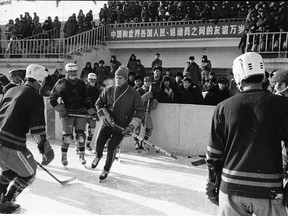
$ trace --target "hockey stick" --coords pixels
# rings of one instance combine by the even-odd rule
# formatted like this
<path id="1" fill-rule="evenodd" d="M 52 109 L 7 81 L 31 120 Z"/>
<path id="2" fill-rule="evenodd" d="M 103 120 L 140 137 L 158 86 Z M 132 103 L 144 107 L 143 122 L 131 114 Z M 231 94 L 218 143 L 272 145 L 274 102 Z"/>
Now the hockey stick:
<path id="1" fill-rule="evenodd" d="M 86 118 L 94 120 L 99 121 L 99 119 L 97 117 L 89 115 L 81 114 L 74 114 L 70 113 L 69 115 L 68 113 L 68 116 L 73 117 L 77 117 Z"/>
<path id="2" fill-rule="evenodd" d="M 144 138 L 145 136 L 146 130 L 148 118 L 149 111 L 150 101 L 152 99 L 148 99 L 146 109 L 144 121 L 143 127 L 145 128 L 143 128 L 144 134 Z M 150 153 L 146 147 L 144 142 L 142 145 L 147 154 L 151 154 Z M 152 83 L 149 87 L 149 92 L 151 92 L 152 88 Z"/>
<path id="3" fill-rule="evenodd" d="M 152 147 L 166 155 L 175 159 L 176 159 L 178 158 L 174 155 L 173 155 L 165 150 L 154 144 L 147 140 L 146 140 L 133 132 L 132 131 L 131 136 L 132 136 L 138 139 L 148 145 Z M 114 123 L 113 126 L 117 128 L 122 131 L 126 130 L 122 127 Z"/>
<path id="4" fill-rule="evenodd" d="M 201 165 L 206 164 L 206 160 L 202 158 L 202 159 L 197 160 L 190 163 L 194 166 L 198 166 Z"/>
<path id="5" fill-rule="evenodd" d="M 62 181 L 57 178 L 43 166 L 43 165 L 36 161 L 37 165 L 39 166 L 47 173 L 52 177 L 63 186 L 64 186 L 73 181 L 77 178 L 75 177 L 73 177 L 67 180 L 63 181 Z"/>

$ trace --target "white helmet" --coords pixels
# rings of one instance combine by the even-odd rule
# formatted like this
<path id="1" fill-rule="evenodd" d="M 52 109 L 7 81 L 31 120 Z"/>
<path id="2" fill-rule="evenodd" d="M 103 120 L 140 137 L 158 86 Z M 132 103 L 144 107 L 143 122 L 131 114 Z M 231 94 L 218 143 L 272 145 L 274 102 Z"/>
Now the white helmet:
<path id="1" fill-rule="evenodd" d="M 248 52 L 237 57 L 233 62 L 233 72 L 235 81 L 238 85 L 242 82 L 241 81 L 255 75 L 261 75 L 265 76 L 265 72 L 264 63 L 261 55 L 255 52 Z"/>
<path id="2" fill-rule="evenodd" d="M 97 77 L 95 73 L 89 73 L 88 75 L 88 79 L 97 79 Z"/>
<path id="3" fill-rule="evenodd" d="M 76 64 L 72 63 L 67 63 L 65 67 L 65 69 L 68 73 L 68 71 L 73 71 L 78 70 L 78 68 Z"/>
<path id="4" fill-rule="evenodd" d="M 44 67 L 44 66 L 36 64 L 31 64 L 27 66 L 26 70 L 26 74 L 25 78 L 31 78 L 35 79 L 38 83 L 42 83 L 44 81 L 45 77 L 49 76 L 48 75 L 48 71 L 47 68 Z"/>

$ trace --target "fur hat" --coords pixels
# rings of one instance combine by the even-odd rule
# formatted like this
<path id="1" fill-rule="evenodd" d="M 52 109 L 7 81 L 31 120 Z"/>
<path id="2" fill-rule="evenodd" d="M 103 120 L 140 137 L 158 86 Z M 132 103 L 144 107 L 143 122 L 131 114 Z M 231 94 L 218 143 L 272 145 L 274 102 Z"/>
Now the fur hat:
<path id="1" fill-rule="evenodd" d="M 190 56 L 189 59 L 190 60 L 195 60 L 194 56 Z"/>
<path id="2" fill-rule="evenodd" d="M 152 81 L 151 77 L 147 76 L 144 78 L 144 82 L 149 82 L 150 81 L 151 82 Z"/>
<path id="3" fill-rule="evenodd" d="M 134 77 L 136 78 L 134 79 L 135 81 L 138 80 L 143 80 L 142 76 L 138 75 Z"/>
<path id="4" fill-rule="evenodd" d="M 128 78 L 129 70 L 128 68 L 123 65 L 122 65 L 116 70 L 115 75 L 116 76 L 121 76 L 127 79 Z"/>
<path id="5" fill-rule="evenodd" d="M 164 76 L 162 80 L 163 82 L 166 81 L 171 81 L 170 77 L 168 76 Z"/>

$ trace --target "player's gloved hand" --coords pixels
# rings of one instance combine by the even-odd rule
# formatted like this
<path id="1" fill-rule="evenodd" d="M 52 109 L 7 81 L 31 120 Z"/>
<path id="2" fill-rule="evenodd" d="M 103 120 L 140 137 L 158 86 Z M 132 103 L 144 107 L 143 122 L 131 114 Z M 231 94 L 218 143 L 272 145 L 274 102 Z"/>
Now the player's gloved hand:
<path id="1" fill-rule="evenodd" d="M 56 111 L 58 111 L 61 118 L 67 118 L 68 116 L 68 110 L 64 107 L 61 105 L 59 104 L 54 107 Z"/>
<path id="2" fill-rule="evenodd" d="M 215 183 L 211 182 L 208 182 L 206 186 L 206 194 L 208 198 L 213 204 L 218 205 L 219 205 L 219 187 L 217 187 L 216 188 Z"/>
<path id="3" fill-rule="evenodd" d="M 53 150 L 48 140 L 47 139 L 43 142 L 40 142 L 38 145 L 38 149 L 41 154 L 42 154 L 42 163 L 40 164 L 44 165 L 47 165 L 53 160 L 55 155 Z"/>
<path id="4" fill-rule="evenodd" d="M 113 127 L 114 127 L 114 120 L 113 118 L 107 110 L 106 108 L 102 108 L 98 110 L 98 115 L 101 119 L 103 123 L 104 126 Z"/>
<path id="5" fill-rule="evenodd" d="M 131 121 L 127 127 L 122 133 L 124 136 L 131 136 L 132 132 L 134 132 L 135 129 L 140 126 L 141 122 L 141 120 L 139 118 L 133 117 Z"/>
<path id="6" fill-rule="evenodd" d="M 147 92 L 141 96 L 143 102 L 147 102 L 146 101 L 153 98 L 153 93 L 151 92 Z"/>
<path id="7" fill-rule="evenodd" d="M 87 110 L 88 114 L 92 116 L 96 114 L 96 109 L 95 108 L 91 108 Z"/>

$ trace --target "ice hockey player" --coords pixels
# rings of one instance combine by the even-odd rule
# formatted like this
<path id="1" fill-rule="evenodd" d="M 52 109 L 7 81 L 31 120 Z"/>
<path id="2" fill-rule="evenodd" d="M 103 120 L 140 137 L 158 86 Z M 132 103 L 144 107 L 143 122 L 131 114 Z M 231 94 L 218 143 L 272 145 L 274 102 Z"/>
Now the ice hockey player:
<path id="1" fill-rule="evenodd" d="M 34 138 L 38 145 L 38 148 L 43 157 L 42 165 L 48 165 L 54 158 L 54 152 L 46 138 L 45 122 L 44 103 L 43 98 L 39 93 L 39 91 L 42 86 L 43 81 L 48 75 L 46 68 L 40 65 L 32 64 L 26 68 L 26 75 L 24 85 L 14 87 L 8 90 L 1 101 L 0 108 L 0 165 L 2 172 L 0 176 L 0 214 L 12 214 L 20 212 L 20 205 L 15 203 L 16 197 L 27 187 L 33 182 L 35 178 L 37 165 L 32 154 L 26 144 L 26 134 L 30 132 Z"/>
<path id="2" fill-rule="evenodd" d="M 96 107 L 98 115 L 101 119 L 103 123 L 98 135 L 96 142 L 96 156 L 91 165 L 92 169 L 96 168 L 96 167 L 103 155 L 103 150 L 107 140 L 109 139 L 108 144 L 106 162 L 103 171 L 99 177 L 100 181 L 101 181 L 107 178 L 113 162 L 115 158 L 117 149 L 124 136 L 129 136 L 140 124 L 144 116 L 145 108 L 141 99 L 140 94 L 136 90 L 129 86 L 127 81 L 128 77 L 129 69 L 122 65 L 116 70 L 115 75 L 115 85 L 109 86 L 104 89 L 101 93 L 96 103 Z M 121 131 L 114 127 L 114 123 L 126 129 Z"/>
<path id="3" fill-rule="evenodd" d="M 272 72 L 269 79 L 271 88 L 272 90 L 273 88 L 272 93 L 283 96 L 288 97 L 288 70 L 279 69 L 277 70 Z"/>
<path id="4" fill-rule="evenodd" d="M 146 141 L 152 134 L 153 127 L 151 115 L 150 116 L 151 110 L 153 110 L 157 108 L 158 102 L 156 98 L 153 96 L 156 94 L 152 89 L 152 81 L 151 77 L 148 76 L 144 78 L 144 83 L 142 87 L 137 90 L 140 94 L 143 102 L 146 109 L 145 114 L 145 116 L 142 122 L 145 129 L 145 133 L 144 138 Z M 136 138 L 134 138 L 135 142 L 135 148 L 136 150 L 141 149 L 143 149 L 143 142 L 139 143 L 139 140 Z M 137 128 L 136 133 L 138 136 L 141 130 L 141 124 L 140 127 Z M 151 92 L 150 90 L 151 87 Z"/>
<path id="5" fill-rule="evenodd" d="M 86 89 L 84 81 L 83 81 L 76 77 L 78 68 L 76 64 L 72 63 L 68 63 L 65 67 L 66 73 L 66 77 L 57 81 L 50 94 L 50 103 L 53 108 L 58 111 L 62 121 L 63 130 L 62 135 L 62 143 L 61 147 L 62 157 L 61 161 L 64 166 L 68 166 L 67 153 L 69 146 L 73 141 L 73 129 L 75 129 L 76 136 L 77 146 L 80 152 L 79 157 L 81 164 L 86 164 L 86 161 L 84 157 L 85 149 L 85 135 L 87 119 L 84 117 L 77 117 L 67 115 L 69 114 L 77 114 L 84 115 L 88 113 L 90 115 L 95 115 L 96 111 L 92 104 L 89 96 Z M 62 99 L 63 103 L 58 103 L 58 98 Z"/>
<path id="6" fill-rule="evenodd" d="M 264 63 L 260 54 L 253 52 L 249 52 L 237 57 L 233 63 L 233 71 L 234 77 L 240 92 L 218 104 L 215 108 L 214 113 L 212 118 L 210 142 L 208 144 L 206 156 L 209 175 L 206 191 L 208 197 L 211 201 L 219 206 L 219 210 L 218 215 L 225 216 L 259 215 L 264 216 L 274 216 L 278 215 L 287 216 L 286 210 L 288 197 L 287 190 L 283 191 L 283 175 L 282 152 L 281 141 L 288 142 L 288 102 L 287 98 L 271 94 L 269 91 L 262 89 L 262 81 L 265 75 Z"/>
<path id="7" fill-rule="evenodd" d="M 88 92 L 89 97 L 91 98 L 91 102 L 94 107 L 96 102 L 100 94 L 100 90 L 97 85 L 97 78 L 96 74 L 92 73 L 89 73 L 87 79 L 86 87 Z M 89 151 L 92 151 L 91 145 L 90 145 L 95 131 L 96 125 L 96 119 L 87 118 L 88 128 L 88 133 L 86 145 L 86 149 Z M 96 114 L 95 117 L 97 116 Z M 96 111 L 96 108 L 95 109 Z"/>
<path id="8" fill-rule="evenodd" d="M 22 73 L 21 71 L 17 69 L 12 69 L 14 70 L 10 70 L 9 73 L 10 82 L 6 85 L 3 88 L 3 94 L 5 94 L 10 88 L 20 85 L 24 84 L 23 83 L 22 76 L 21 78 Z"/>

